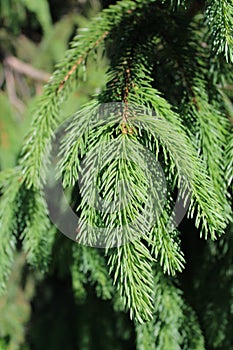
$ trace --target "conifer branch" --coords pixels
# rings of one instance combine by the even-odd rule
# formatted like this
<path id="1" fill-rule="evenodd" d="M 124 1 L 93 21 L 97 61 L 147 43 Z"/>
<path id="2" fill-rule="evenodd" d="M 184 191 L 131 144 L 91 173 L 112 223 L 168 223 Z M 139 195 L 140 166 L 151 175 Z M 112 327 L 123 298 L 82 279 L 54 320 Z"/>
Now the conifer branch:
<path id="1" fill-rule="evenodd" d="M 210 232 L 211 237 L 215 238 L 215 232 L 221 232 L 226 226 L 225 217 L 225 213 L 222 209 L 221 204 L 209 179 L 203 164 L 199 160 L 192 145 L 184 132 L 177 115 L 173 112 L 166 101 L 162 99 L 154 89 L 146 89 L 143 91 L 141 87 L 137 101 L 147 101 L 151 103 L 159 118 L 155 120 L 154 118 L 146 116 L 136 119 L 145 125 L 146 130 L 156 138 L 159 136 L 164 145 L 170 154 L 171 160 L 175 165 L 178 172 L 178 177 L 184 176 L 188 181 L 188 187 L 192 194 L 192 201 L 189 212 L 191 216 L 194 214 L 194 208 L 198 208 L 196 223 L 197 227 L 203 228 L 206 236 Z M 210 195 L 212 200 L 206 201 L 207 196 L 210 200 Z M 216 216 L 216 207 L 218 207 L 218 213 Z M 212 207 L 214 201 L 215 205 L 215 208 Z M 174 138 L 171 136 L 174 132 Z M 207 188 L 208 189 L 204 195 L 204 193 Z"/>
<path id="2" fill-rule="evenodd" d="M 136 324 L 137 346 L 137 350 L 157 349 L 155 350 L 171 349 L 194 350 L 205 350 L 204 339 L 196 318 L 194 311 L 187 305 L 185 303 L 182 297 L 182 292 L 177 288 L 163 275 L 159 269 L 155 269 L 154 289 L 155 307 L 153 320 L 141 325 Z"/>
<path id="3" fill-rule="evenodd" d="M 63 117 L 59 114 L 63 103 L 76 85 L 79 69 L 100 46 L 105 46 L 110 61 L 105 89 L 96 99 L 89 103 L 67 120 L 66 136 L 61 141 L 57 176 L 62 178 L 63 189 L 71 187 L 73 203 L 72 208 L 79 216 L 76 241 L 83 245 L 73 244 L 71 273 L 73 288 L 79 302 L 86 297 L 86 284 L 94 286 L 97 296 L 103 299 L 110 299 L 117 294 L 113 286 L 113 282 L 121 295 L 120 302 L 136 322 L 137 340 L 137 350 L 164 349 L 204 350 L 204 340 L 194 312 L 183 300 L 183 294 L 166 274 L 173 276 L 184 268 L 185 261 L 178 230 L 168 227 L 173 215 L 174 192 L 178 191 L 185 203 L 192 199 L 187 215 L 192 218 L 201 235 L 214 239 L 224 231 L 232 213 L 229 203 L 228 186 L 232 186 L 233 148 L 232 128 L 226 116 L 227 106 L 216 84 L 226 75 L 226 62 L 221 63 L 221 54 L 225 54 L 228 61 L 232 61 L 232 3 L 225 1 L 207 1 L 207 21 L 212 26 L 207 42 L 199 31 L 202 22 L 197 18 L 189 18 L 196 14 L 196 9 L 184 9 L 191 2 L 182 0 L 173 1 L 129 0 L 121 1 L 105 10 L 91 23 L 90 27 L 75 37 L 65 57 L 46 86 L 35 114 L 33 124 L 21 154 L 20 164 L 15 173 L 11 171 L 0 173 L 0 234 L 2 241 L 0 248 L 0 289 L 4 286 L 13 258 L 16 240 L 14 231 L 18 228 L 29 262 L 43 270 L 47 269 L 56 230 L 52 229 L 44 196 L 39 192 L 45 181 L 52 141 Z M 209 62 L 210 44 L 219 55 L 214 62 Z M 84 245 L 106 248 L 104 252 Z M 158 162 L 162 167 L 162 176 L 156 168 Z M 216 66 L 216 76 L 209 70 Z M 184 13 L 188 15 L 189 25 L 184 18 Z M 232 84 L 232 74 L 227 83 Z"/>
<path id="4" fill-rule="evenodd" d="M 179 55 L 176 46 L 168 33 L 162 34 L 171 52 L 172 49 L 172 58 L 179 69 L 184 82 L 185 93 L 180 105 L 185 106 L 184 110 L 181 109 L 182 116 L 189 126 L 187 131 L 193 139 L 198 153 L 202 158 L 215 192 L 216 197 L 225 210 L 226 222 L 230 219 L 231 211 L 227 198 L 227 189 L 224 177 L 224 164 L 222 161 L 226 146 L 226 137 L 228 133 L 229 124 L 226 117 L 221 110 L 222 108 L 218 101 L 221 101 L 220 95 L 218 91 L 214 86 L 209 73 L 209 58 L 206 52 L 206 48 L 201 45 L 203 38 L 197 29 L 198 21 L 191 24 L 186 31 L 185 36 L 181 35 Z M 174 22 L 174 26 L 178 25 Z"/>
<path id="5" fill-rule="evenodd" d="M 77 61 L 71 68 L 62 81 L 59 86 L 57 92 L 59 93 L 63 88 L 68 79 L 70 78 L 72 74 L 76 74 L 75 73 L 78 68 L 83 62 L 91 51 L 95 49 L 95 47 L 98 47 L 101 43 L 109 34 L 109 32 L 107 31 L 103 33 L 101 37 L 97 39 L 95 43 L 93 44 L 91 48 L 90 48 L 84 53 L 82 57 L 80 57 Z"/>
<path id="6" fill-rule="evenodd" d="M 233 5 L 232 0 L 207 0 L 206 15 L 206 21 L 209 27 L 210 31 L 210 37 L 209 37 L 214 53 L 218 54 L 223 53 L 227 62 L 233 63 Z"/>
<path id="7" fill-rule="evenodd" d="M 135 241 L 126 244 L 118 248 L 112 252 L 109 259 L 110 273 L 112 273 L 114 278 L 114 284 L 116 281 L 126 309 L 129 309 L 130 313 L 130 317 L 140 323 L 147 321 L 152 318 L 152 313 L 153 307 L 152 303 L 153 291 L 153 275 L 151 265 L 152 258 L 146 247 L 140 242 L 135 240 Z"/>
<path id="8" fill-rule="evenodd" d="M 16 248 L 16 240 L 17 220 L 16 222 L 17 202 L 18 192 L 20 187 L 20 183 L 19 179 L 20 175 L 20 171 L 15 170 L 14 173 L 7 172 L 2 174 L 0 184 L 0 189 L 3 193 L 0 198 L 0 259 L 0 294 L 4 291 L 6 286 L 6 282 L 10 273 L 14 257 L 14 253 Z"/>
<path id="9" fill-rule="evenodd" d="M 115 5 L 110 7 L 102 12 L 102 14 L 91 23 L 90 27 L 74 38 L 64 60 L 58 66 L 49 82 L 45 87 L 43 94 L 40 99 L 37 110 L 34 116 L 32 126 L 22 151 L 21 156 L 20 165 L 22 163 L 24 180 L 28 188 L 33 186 L 40 187 L 45 180 L 45 173 L 48 163 L 49 154 L 51 146 L 51 140 L 54 135 L 54 131 L 58 125 L 59 121 L 59 114 L 62 103 L 66 100 L 69 91 L 74 88 L 74 82 L 76 86 L 76 72 L 80 64 L 86 59 L 90 52 L 93 52 L 107 36 L 111 34 L 111 30 L 117 26 L 126 17 L 134 16 L 134 10 L 142 9 L 144 5 L 148 6 L 149 3 L 153 3 L 154 1 L 139 0 L 135 2 L 131 1 L 120 1 Z"/>
<path id="10" fill-rule="evenodd" d="M 28 263 L 38 268 L 41 272 L 45 272 L 47 269 L 50 261 L 52 248 L 55 236 L 56 231 L 56 227 L 51 225 L 50 221 L 46 202 L 43 195 L 40 191 L 36 192 L 30 191 L 25 193 L 21 193 L 21 197 L 19 202 L 22 206 L 23 204 L 26 211 L 25 215 L 20 219 L 20 224 L 22 228 L 21 238 L 23 241 L 23 247 L 27 255 L 27 259 Z"/>

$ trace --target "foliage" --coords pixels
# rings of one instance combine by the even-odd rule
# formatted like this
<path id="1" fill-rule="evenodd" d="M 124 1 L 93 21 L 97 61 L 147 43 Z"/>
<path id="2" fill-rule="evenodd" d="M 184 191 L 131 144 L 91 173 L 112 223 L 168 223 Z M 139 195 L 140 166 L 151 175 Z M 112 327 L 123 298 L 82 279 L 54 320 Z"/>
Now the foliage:
<path id="1" fill-rule="evenodd" d="M 0 286 L 3 291 L 13 260 L 17 237 L 21 240 L 29 263 L 44 271 L 49 270 L 51 254 L 59 250 L 43 191 L 46 185 L 50 167 L 56 167 L 56 178 L 61 182 L 73 209 L 80 217 L 77 227 L 68 265 L 74 293 L 79 304 L 86 300 L 89 284 L 100 299 L 113 301 L 115 308 L 127 312 L 135 324 L 137 349 L 197 349 L 232 349 L 228 339 L 232 322 L 230 306 L 232 294 L 224 308 L 224 317 L 220 313 L 219 301 L 211 292 L 206 314 L 201 308 L 202 300 L 191 295 L 197 290 L 206 301 L 206 279 L 214 279 L 208 267 L 217 261 L 232 275 L 232 263 L 229 259 L 232 242 L 228 238 L 232 233 L 232 160 L 233 152 L 231 96 L 229 86 L 232 87 L 232 1 L 182 1 L 128 0 L 118 2 L 105 9 L 74 37 L 68 50 L 46 85 L 33 113 L 33 120 L 20 154 L 15 170 L 2 172 L 0 176 L 1 199 L 0 208 L 1 265 Z M 173 209 L 176 204 L 176 192 L 185 205 L 190 201 L 187 213 L 189 225 L 207 240 L 218 241 L 205 243 L 205 253 L 202 257 L 203 267 L 199 265 L 194 274 L 196 283 L 193 289 L 182 283 L 183 268 L 190 263 L 185 255 L 188 230 L 180 231 L 174 226 L 175 215 Z M 87 82 L 94 70 L 94 61 L 101 67 L 101 59 L 109 65 L 101 87 L 89 94 L 90 101 L 76 112 L 65 103 L 76 90 L 79 82 L 87 76 Z M 51 50 L 52 61 L 63 49 L 71 31 L 66 17 L 46 38 L 40 48 L 45 48 L 62 30 L 64 40 Z M 51 159 L 54 138 L 59 136 L 64 121 L 66 135 L 59 140 L 59 160 L 56 166 Z M 221 267 L 217 277 L 224 280 L 227 290 L 228 280 Z M 27 41 L 28 46 L 36 63 L 36 49 Z M 39 57 L 37 64 L 44 68 L 48 59 Z M 82 348 L 91 348 L 88 339 Z M 164 174 L 155 166 L 161 164 Z M 188 253 L 194 248 L 189 245 Z M 70 119 L 67 112 L 72 110 Z M 30 7 L 33 12 L 39 9 Z"/>

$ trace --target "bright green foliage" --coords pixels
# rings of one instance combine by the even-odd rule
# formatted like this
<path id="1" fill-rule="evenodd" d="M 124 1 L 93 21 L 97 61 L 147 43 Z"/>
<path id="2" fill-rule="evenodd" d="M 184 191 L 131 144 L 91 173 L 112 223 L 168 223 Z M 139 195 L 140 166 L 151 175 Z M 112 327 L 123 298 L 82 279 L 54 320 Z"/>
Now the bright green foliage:
<path id="1" fill-rule="evenodd" d="M 143 6 L 143 1 L 136 3 L 129 1 L 125 1 L 104 11 L 101 17 L 97 17 L 90 28 L 83 30 L 74 40 L 71 44 L 71 48 L 67 53 L 66 58 L 59 64 L 50 81 L 46 86 L 34 119 L 33 129 L 36 128 L 38 134 L 32 137 L 33 133 L 30 133 L 22 152 L 23 173 L 28 187 L 34 185 L 38 187 L 41 183 L 45 181 L 45 159 L 47 159 L 50 149 L 49 145 L 59 121 L 59 109 L 61 104 L 67 96 L 68 91 L 74 84 L 77 72 L 80 66 L 85 65 L 88 55 L 96 50 L 102 43 L 109 34 L 109 31 L 119 24 L 124 16 L 129 16 L 128 11 L 132 11 Z M 48 104 L 48 97 L 50 102 Z"/>
<path id="2" fill-rule="evenodd" d="M 152 305 L 153 282 L 153 277 L 151 265 L 152 259 L 147 248 L 139 241 L 134 240 L 134 243 L 126 243 L 111 254 L 109 263 L 111 267 L 110 270 L 114 276 L 114 282 L 118 281 L 118 285 L 123 300 L 124 306 L 130 310 L 130 316 L 140 322 L 147 321 L 152 317 L 153 303 Z"/>
<path id="3" fill-rule="evenodd" d="M 28 262 L 46 270 L 55 237 L 51 225 L 43 191 L 49 167 L 53 141 L 61 123 L 65 121 L 66 133 L 59 145 L 59 159 L 56 169 L 56 174 L 68 196 L 73 210 L 79 217 L 70 268 L 74 293 L 79 303 L 87 297 L 87 284 L 94 286 L 97 296 L 102 299 L 114 299 L 120 308 L 129 312 L 130 318 L 134 320 L 137 337 L 137 349 L 186 350 L 204 350 L 206 342 L 210 348 L 223 350 L 224 338 L 231 324 L 230 310 L 225 310 L 225 328 L 217 338 L 208 327 L 208 317 L 211 313 L 213 329 L 217 319 L 213 305 L 208 304 L 208 313 L 201 319 L 204 325 L 203 336 L 195 310 L 188 303 L 195 305 L 195 298 L 185 301 L 182 285 L 178 288 L 178 273 L 183 273 L 186 261 L 182 243 L 186 241 L 188 232 L 180 232 L 172 223 L 174 206 L 176 201 L 175 192 L 186 204 L 190 200 L 187 216 L 201 237 L 214 240 L 219 239 L 221 243 L 210 243 L 211 248 L 226 243 L 223 236 L 232 219 L 231 200 L 233 145 L 231 118 L 231 96 L 227 87 L 233 85 L 233 77 L 229 67 L 232 62 L 232 4 L 227 1 L 206 1 L 202 9 L 202 2 L 137 0 L 133 1 L 120 1 L 101 12 L 86 29 L 80 30 L 72 42 L 70 48 L 45 87 L 34 114 L 33 121 L 22 149 L 16 173 L 1 175 L 2 191 L 0 206 L 0 233 L 3 243 L 0 253 L 1 266 L 0 283 L 4 287 L 13 257 L 15 227 L 13 218 L 16 217 L 24 249 L 28 252 Z M 99 61 L 102 55 L 108 58 L 108 68 L 105 86 L 82 108 L 67 119 L 62 106 L 77 86 L 77 82 L 88 73 L 91 60 Z M 196 279 L 195 289 L 201 286 L 202 279 Z M 18 207 L 12 206 L 12 202 L 18 202 Z M 224 260 L 228 253 L 223 250 Z M 212 252 L 210 248 L 209 255 L 211 261 Z M 157 166 L 159 162 L 163 172 Z"/>
<path id="4" fill-rule="evenodd" d="M 33 194 L 33 190 L 32 193 L 27 193 L 27 197 L 23 194 L 21 194 L 18 204 L 19 208 L 23 208 L 26 209 L 24 215 L 19 217 L 19 225 L 22 232 L 20 238 L 23 239 L 23 245 L 28 257 L 28 262 L 32 265 L 39 267 L 40 271 L 46 270 L 49 260 L 54 239 L 54 235 L 56 231 L 55 227 L 51 227 L 51 225 L 46 208 L 46 203 L 43 197 L 43 193 L 37 192 Z"/>
<path id="5" fill-rule="evenodd" d="M 1 239 L 0 254 L 0 263 L 1 267 L 0 274 L 0 291 L 2 291 L 5 287 L 6 280 L 10 271 L 14 256 L 14 252 L 16 241 L 16 226 L 15 213 L 17 208 L 15 205 L 17 198 L 20 185 L 20 173 L 16 170 L 15 174 L 12 172 L 5 174 L 8 176 L 2 176 L 0 179 L 0 187 L 1 191 L 5 191 L 1 197 L 0 208 L 0 235 Z M 12 206 L 13 202 L 14 204 L 13 209 Z"/>
<path id="6" fill-rule="evenodd" d="M 212 45 L 213 50 L 218 54 L 223 52 L 226 60 L 232 63 L 233 61 L 233 28 L 232 30 L 233 22 L 233 4 L 232 0 L 208 0 L 207 3 L 206 14 L 207 22 L 209 26 L 210 30 L 210 38 Z"/>

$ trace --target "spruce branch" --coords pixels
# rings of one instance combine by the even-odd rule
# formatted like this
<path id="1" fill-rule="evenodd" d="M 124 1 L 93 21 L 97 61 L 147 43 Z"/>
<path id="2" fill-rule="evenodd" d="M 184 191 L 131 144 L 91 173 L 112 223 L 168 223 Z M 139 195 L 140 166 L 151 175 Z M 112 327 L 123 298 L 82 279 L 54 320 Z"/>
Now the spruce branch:
<path id="1" fill-rule="evenodd" d="M 220 203 L 203 164 L 198 158 L 195 149 L 185 133 L 178 117 L 171 109 L 168 103 L 163 98 L 159 96 L 156 90 L 149 88 L 143 89 L 141 87 L 138 93 L 137 103 L 144 101 L 148 101 L 152 106 L 158 117 L 146 116 L 137 117 L 138 122 L 143 123 L 143 127 L 155 138 L 159 137 L 161 141 L 167 149 L 171 160 L 175 165 L 178 175 L 178 179 L 184 177 L 188 183 L 186 183 L 192 195 L 192 199 L 189 214 L 192 218 L 195 209 L 197 209 L 196 216 L 196 226 L 204 230 L 206 237 L 209 232 L 213 240 L 216 236 L 216 232 L 221 232 L 226 227 L 225 214 Z M 206 198 L 210 198 L 207 203 Z M 215 203 L 215 207 L 213 209 L 213 203 Z M 131 97 L 135 100 L 134 95 Z M 216 207 L 218 208 L 216 215 Z"/>
<path id="2" fill-rule="evenodd" d="M 181 249 L 177 230 L 170 232 L 167 227 L 169 220 L 168 213 L 164 212 L 162 217 L 158 221 L 152 231 L 150 235 L 151 243 L 150 242 L 152 255 L 154 256 L 159 263 L 164 273 L 170 275 L 175 275 L 180 272 L 184 269 L 185 261 L 184 255 Z"/>
<path id="3" fill-rule="evenodd" d="M 208 73 L 212 67 L 212 63 L 210 62 L 206 45 L 201 45 L 204 41 L 203 35 L 198 30 L 200 20 L 196 20 L 187 27 L 184 36 L 181 31 L 178 51 L 169 33 L 162 34 L 172 58 L 173 63 L 178 69 L 183 80 L 184 92 L 180 110 L 183 119 L 187 125 L 187 132 L 191 140 L 193 140 L 198 155 L 200 155 L 209 177 L 217 199 L 225 211 L 226 223 L 231 215 L 231 210 L 227 198 L 227 189 L 224 172 L 225 172 L 224 165 L 222 161 L 225 153 L 227 133 L 228 135 L 229 124 L 225 115 L 226 111 L 223 106 L 221 95 L 213 80 L 213 75 Z M 174 26 L 178 26 L 174 20 Z"/>
<path id="4" fill-rule="evenodd" d="M 233 28 L 232 30 L 233 24 L 233 5 L 232 0 L 208 0 L 206 8 L 206 23 L 208 24 L 210 31 L 209 40 L 212 46 L 213 52 L 217 54 L 223 53 L 227 62 L 233 63 Z"/>
<path id="5" fill-rule="evenodd" d="M 194 142 L 199 155 L 203 160 L 209 175 L 219 201 L 224 209 L 226 220 L 229 220 L 231 213 L 231 209 L 227 197 L 227 184 L 225 180 L 225 165 L 222 159 L 224 158 L 227 145 L 227 139 L 229 126 L 229 122 L 228 120 L 219 107 L 217 98 L 219 97 L 217 92 L 215 96 L 215 100 L 210 103 L 210 99 L 207 94 L 205 84 L 201 78 L 194 79 L 192 89 L 195 96 L 196 105 L 190 100 L 182 114 L 196 121 L 193 124 L 193 132 Z"/>
<path id="6" fill-rule="evenodd" d="M 21 193 L 21 198 L 19 198 L 19 205 L 26 207 L 26 214 L 19 218 L 19 222 L 22 228 L 21 238 L 23 241 L 23 247 L 27 255 L 27 259 L 28 263 L 35 267 L 39 268 L 40 272 L 45 272 L 47 270 L 51 256 L 51 253 L 56 231 L 56 227 L 51 225 L 48 212 L 47 205 L 42 192 L 38 191 L 34 191 L 30 190 L 25 193 Z"/>
<path id="7" fill-rule="evenodd" d="M 136 324 L 137 346 L 138 350 L 154 349 L 158 350 L 169 349 L 196 350 L 203 350 L 205 349 L 203 336 L 197 321 L 194 311 L 184 302 L 181 290 L 179 290 L 157 267 L 154 272 L 155 276 L 154 281 L 154 295 L 155 307 L 153 315 L 153 320 L 141 325 Z"/>
<path id="8" fill-rule="evenodd" d="M 85 153 L 87 157 L 84 162 L 83 186 L 81 192 L 82 199 L 80 207 L 81 213 L 81 218 L 78 231 L 79 236 L 88 237 L 85 243 L 96 244 L 98 228 L 104 227 L 111 247 L 113 231 L 115 234 L 114 239 L 120 240 L 135 236 L 140 229 L 140 236 L 151 245 L 151 250 L 159 260 L 165 272 L 174 273 L 181 270 L 184 263 L 184 259 L 178 243 L 166 229 L 164 219 L 169 217 L 165 215 L 159 222 L 152 234 L 148 235 L 148 217 L 143 211 L 141 203 L 146 203 L 146 189 L 142 188 L 143 180 L 142 174 L 139 181 L 132 182 L 124 193 L 128 193 L 134 206 L 128 206 L 122 215 L 119 208 L 116 214 L 112 215 L 105 214 L 101 215 L 94 209 L 98 198 L 98 186 L 102 193 L 104 202 L 103 208 L 108 209 L 108 202 L 112 202 L 116 195 L 116 182 L 120 174 L 129 179 L 128 173 L 131 177 L 135 170 L 122 162 L 116 161 L 120 154 L 124 159 L 130 154 L 134 163 L 142 162 L 142 158 L 140 151 L 140 140 L 144 128 L 147 133 L 148 138 L 160 146 L 166 163 L 172 170 L 170 177 L 176 178 L 177 185 L 184 194 L 187 188 L 192 191 L 193 198 L 191 209 L 197 208 L 196 221 L 197 226 L 205 229 L 205 235 L 210 231 L 211 238 L 215 238 L 215 231 L 223 229 L 225 225 L 224 215 L 222 213 L 218 216 L 213 208 L 213 202 L 221 213 L 221 207 L 207 174 L 203 164 L 199 161 L 196 151 L 185 132 L 179 117 L 172 109 L 168 102 L 160 96 L 159 92 L 151 87 L 150 71 L 145 66 L 140 57 L 148 57 L 142 54 L 142 50 L 149 49 L 139 44 L 133 51 L 129 49 L 118 64 L 112 64 L 106 90 L 100 97 L 100 102 L 111 100 L 113 96 L 123 96 L 127 108 L 119 112 L 113 111 L 113 120 L 109 123 L 102 125 L 98 118 L 100 113 L 95 111 L 97 118 L 93 118 L 92 107 L 84 109 L 86 120 L 79 112 L 75 117 L 75 121 L 69 129 L 70 137 L 65 139 L 63 145 L 66 151 L 65 162 L 61 163 L 62 172 L 67 173 L 69 179 L 67 183 L 71 184 L 72 177 L 68 173 L 73 168 L 74 181 L 78 181 L 78 171 L 80 159 L 76 153 L 81 153 L 81 159 Z M 136 311 L 136 318 L 142 320 L 140 312 L 134 302 L 133 294 L 126 282 L 122 285 L 120 280 L 121 291 L 125 304 L 129 306 L 132 316 Z M 111 271 L 122 258 L 123 246 L 113 253 L 109 251 Z M 129 220 L 134 220 L 137 212 L 144 213 L 140 218 L 140 227 L 133 226 Z M 132 133 L 124 133 L 118 134 L 118 129 L 122 122 Z M 116 267 L 115 282 L 120 279 L 120 273 L 128 266 Z M 138 193 L 145 194 L 140 204 L 134 196 Z M 137 239 L 137 244 L 145 252 L 143 248 L 144 243 Z M 184 188 L 181 180 L 185 176 L 188 180 Z M 107 150 L 99 146 L 105 142 L 109 145 Z M 149 108 L 153 108 L 155 115 L 148 115 Z M 129 148 L 120 146 L 127 140 Z M 139 293 L 137 303 L 141 304 L 140 298 L 144 293 Z M 135 180 L 140 172 L 138 168 L 135 173 Z M 103 179 L 97 179 L 100 172 Z M 135 241 L 130 244 L 132 251 Z M 158 148 L 155 153 L 158 160 Z M 128 249 L 123 254 L 128 255 Z M 146 310 L 150 310 L 149 303 Z M 129 108 L 131 103 L 134 108 Z M 72 154 L 68 153 L 72 148 Z M 150 149 L 154 148 L 151 144 Z M 207 203 L 206 198 L 210 199 Z M 116 224 L 120 225 L 119 229 Z"/>
<path id="9" fill-rule="evenodd" d="M 212 77 L 208 72 L 209 66 L 208 59 L 209 47 L 197 33 L 200 23 L 196 19 L 187 27 L 187 22 L 154 0 L 120 1 L 106 10 L 85 30 L 74 39 L 70 49 L 44 90 L 30 131 L 21 155 L 22 177 L 10 173 L 0 174 L 0 187 L 3 193 L 0 199 L 0 224 L 3 241 L 0 252 L 3 269 L 0 278 L 3 286 L 13 256 L 15 211 L 22 212 L 17 217 L 21 224 L 24 249 L 28 252 L 28 261 L 42 269 L 46 268 L 54 238 L 54 230 L 50 231 L 51 226 L 45 201 L 39 190 L 43 186 L 51 148 L 51 142 L 62 118 L 59 114 L 62 104 L 77 83 L 79 67 L 86 64 L 87 58 L 103 44 L 109 51 L 110 66 L 107 75 L 108 81 L 105 89 L 95 100 L 73 115 L 66 129 L 67 134 L 60 144 L 60 161 L 56 172 L 62 177 L 64 189 L 71 187 L 76 199 L 73 209 L 80 215 L 76 239 L 79 243 L 106 248 L 108 267 L 102 253 L 89 247 L 74 245 L 71 271 L 73 287 L 78 298 L 85 298 L 85 287 L 87 283 L 94 285 L 98 296 L 104 299 L 111 299 L 113 292 L 111 280 L 108 274 L 108 268 L 119 291 L 125 308 L 129 310 L 130 316 L 140 323 L 153 319 L 149 324 L 137 326 L 138 348 L 204 350 L 204 341 L 194 313 L 182 300 L 182 294 L 164 274 L 174 275 L 182 270 L 185 263 L 178 232 L 169 228 L 173 203 L 173 191 L 177 189 L 185 204 L 192 197 L 188 215 L 193 218 L 202 235 L 214 239 L 223 232 L 229 220 L 230 210 L 227 200 L 227 183 L 232 184 L 232 137 L 229 124 L 224 114 L 226 109 L 222 103 Z M 218 10 L 212 0 L 208 2 L 213 11 L 206 14 L 210 23 L 216 17 L 227 29 L 214 29 L 211 34 L 216 36 L 215 46 L 219 53 L 224 51 L 228 60 L 232 60 L 229 23 L 231 23 L 232 11 L 225 13 L 227 1 L 223 0 Z M 179 88 L 178 92 L 166 82 L 160 87 L 157 79 L 160 72 L 168 68 Z M 164 191 L 162 177 L 154 167 L 153 160 L 162 164 L 168 192 Z M 16 198 L 18 205 L 25 204 L 25 212 L 11 206 Z M 186 5 L 189 1 L 169 1 L 174 6 Z M 187 107 L 176 110 L 178 104 Z M 79 190 L 78 197 L 75 193 L 78 184 Z M 22 181 L 27 190 L 21 188 Z M 8 253 L 11 259 L 6 260 Z"/>
<path id="10" fill-rule="evenodd" d="M 14 257 L 14 253 L 16 248 L 16 231 L 17 227 L 16 220 L 15 216 L 17 211 L 17 198 L 19 189 L 21 185 L 20 178 L 20 170 L 18 169 L 13 172 L 15 173 L 10 172 L 4 173 L 1 177 L 0 190 L 4 192 L 0 197 L 0 259 L 0 294 L 5 290 L 7 280 L 10 272 Z"/>
<path id="11" fill-rule="evenodd" d="M 153 292 L 153 275 L 151 266 L 152 258 L 146 246 L 142 244 L 142 242 L 134 240 L 134 241 L 117 248 L 111 254 L 109 260 L 110 271 L 113 275 L 114 283 L 116 283 L 124 302 L 125 308 L 129 309 L 130 313 L 130 317 L 140 323 L 147 321 L 152 318 L 152 314 L 153 306 L 152 302 Z"/>
<path id="12" fill-rule="evenodd" d="M 89 28 L 85 29 L 82 33 L 77 35 L 71 44 L 71 48 L 68 51 L 65 58 L 57 67 L 49 82 L 45 87 L 43 94 L 40 99 L 37 110 L 34 116 L 32 125 L 22 151 L 20 163 L 22 165 L 24 180 L 28 188 L 34 186 L 39 187 L 45 182 L 45 173 L 48 163 L 49 154 L 51 147 L 51 140 L 54 136 L 54 131 L 57 127 L 59 123 L 59 112 L 62 104 L 66 99 L 70 91 L 74 89 L 77 76 L 77 71 L 81 63 L 86 61 L 87 56 L 97 48 L 106 38 L 117 25 L 126 17 L 132 17 L 135 11 L 143 8 L 143 6 L 155 2 L 151 1 L 139 0 L 135 2 L 131 1 L 121 1 L 114 5 L 103 11 L 100 16 L 93 20 Z"/>

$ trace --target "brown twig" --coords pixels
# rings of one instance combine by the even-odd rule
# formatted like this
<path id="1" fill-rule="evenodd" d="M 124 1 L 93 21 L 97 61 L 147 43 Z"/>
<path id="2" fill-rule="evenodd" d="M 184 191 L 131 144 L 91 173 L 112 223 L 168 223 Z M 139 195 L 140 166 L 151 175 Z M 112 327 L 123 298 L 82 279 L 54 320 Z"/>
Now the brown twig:
<path id="1" fill-rule="evenodd" d="M 122 128 L 122 133 L 124 134 L 128 134 L 128 133 L 132 134 L 133 133 L 131 128 L 128 129 L 126 125 L 127 123 L 129 109 L 128 104 L 128 97 L 130 86 L 132 85 L 131 81 L 131 77 L 130 64 L 127 60 L 125 63 L 127 67 L 125 70 L 125 84 L 123 96 L 123 100 L 124 106 L 123 105 Z"/>
<path id="2" fill-rule="evenodd" d="M 73 65 L 64 78 L 61 82 L 57 90 L 57 93 L 59 93 L 63 88 L 65 84 L 70 77 L 76 70 L 78 67 L 84 60 L 90 51 L 97 46 L 98 46 L 101 41 L 104 40 L 109 33 L 108 31 L 105 31 L 102 36 L 98 39 L 96 41 L 93 45 L 92 48 L 90 48 L 86 51 L 84 55 L 79 58 L 74 65 Z"/>
<path id="3" fill-rule="evenodd" d="M 46 72 L 39 70 L 35 68 L 29 64 L 23 62 L 17 58 L 13 56 L 7 56 L 4 60 L 4 65 L 9 67 L 12 70 L 21 74 L 27 75 L 28 76 L 34 80 L 39 81 L 47 82 L 49 80 L 50 76 L 50 74 Z"/>
<path id="4" fill-rule="evenodd" d="M 13 73 L 11 69 L 8 68 L 10 67 L 4 66 L 4 72 L 6 84 L 7 94 L 8 92 L 9 99 L 12 105 L 14 105 L 18 110 L 21 114 L 23 112 L 25 107 L 23 103 L 18 97 L 16 93 L 15 81 Z"/>
<path id="5" fill-rule="evenodd" d="M 60 84 L 58 89 L 57 92 L 59 93 L 63 88 L 66 82 L 75 71 L 80 64 L 81 64 L 84 59 L 84 57 L 80 57 L 77 61 L 72 67 L 66 75 L 65 77 Z"/>

